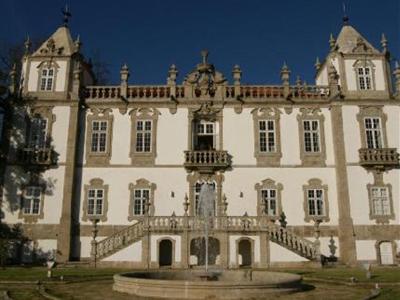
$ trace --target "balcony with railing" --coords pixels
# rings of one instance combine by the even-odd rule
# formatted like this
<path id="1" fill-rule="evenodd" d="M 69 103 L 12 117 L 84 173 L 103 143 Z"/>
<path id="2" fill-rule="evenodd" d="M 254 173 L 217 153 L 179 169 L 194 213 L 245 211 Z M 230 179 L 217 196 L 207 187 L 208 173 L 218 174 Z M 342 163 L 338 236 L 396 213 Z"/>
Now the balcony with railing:
<path id="1" fill-rule="evenodd" d="M 190 151 L 184 151 L 185 159 L 184 165 L 186 169 L 191 170 L 196 170 L 206 172 L 212 172 L 218 170 L 225 170 L 231 166 L 231 158 L 227 151 L 219 150 L 190 150 Z"/>
<path id="2" fill-rule="evenodd" d="M 360 165 L 366 168 L 389 169 L 399 167 L 399 155 L 396 148 L 361 148 L 360 150 L 359 148 Z"/>
<path id="3" fill-rule="evenodd" d="M 56 163 L 56 154 L 52 146 L 41 148 L 31 147 L 27 146 L 29 147 L 24 147 L 20 149 L 19 153 L 19 157 L 20 163 L 26 166 L 48 167 Z"/>

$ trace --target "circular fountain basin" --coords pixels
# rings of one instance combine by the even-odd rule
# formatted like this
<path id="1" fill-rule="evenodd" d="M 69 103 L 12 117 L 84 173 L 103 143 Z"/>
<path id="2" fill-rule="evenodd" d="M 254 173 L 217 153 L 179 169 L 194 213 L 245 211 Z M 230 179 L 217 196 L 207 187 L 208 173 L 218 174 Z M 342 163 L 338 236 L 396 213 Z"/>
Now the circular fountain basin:
<path id="1" fill-rule="evenodd" d="M 116 291 L 131 294 L 142 297 L 147 297 L 171 299 L 246 299 L 261 298 L 265 299 L 266 294 L 283 293 L 292 293 L 300 290 L 302 277 L 294 274 L 256 270 L 226 270 L 218 272 L 209 271 L 206 277 L 203 272 L 174 270 L 172 271 L 148 271 L 119 274 L 114 275 L 114 282 L 113 289 Z"/>

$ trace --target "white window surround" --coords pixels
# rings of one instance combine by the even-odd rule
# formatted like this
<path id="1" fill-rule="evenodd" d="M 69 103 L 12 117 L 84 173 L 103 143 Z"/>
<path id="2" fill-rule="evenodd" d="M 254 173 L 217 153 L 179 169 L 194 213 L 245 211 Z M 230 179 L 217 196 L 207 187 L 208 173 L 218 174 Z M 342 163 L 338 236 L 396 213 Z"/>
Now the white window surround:
<path id="1" fill-rule="evenodd" d="M 146 214 L 146 206 L 148 202 L 150 199 L 150 189 L 134 189 L 133 195 L 134 199 L 133 200 L 134 204 L 133 211 L 133 215 L 138 216 L 142 216 Z"/>
<path id="2" fill-rule="evenodd" d="M 82 217 L 82 221 L 89 221 L 95 219 L 103 222 L 107 221 L 108 203 L 108 192 L 109 186 L 105 184 L 101 178 L 94 178 L 90 180 L 89 184 L 84 185 L 84 197 L 82 205 L 83 212 Z"/>
<path id="3" fill-rule="evenodd" d="M 275 120 L 269 119 L 271 120 L 259 120 L 258 125 L 259 123 L 259 147 L 260 147 L 259 151 L 263 153 L 266 152 L 272 153 L 276 152 L 276 131 Z"/>
<path id="4" fill-rule="evenodd" d="M 306 185 L 303 185 L 304 200 L 303 205 L 305 215 L 304 222 L 317 221 L 322 221 L 329 222 L 330 218 L 329 217 L 328 185 L 323 185 L 321 180 L 317 178 L 311 178 Z"/>
<path id="5" fill-rule="evenodd" d="M 55 61 L 43 61 L 38 65 L 37 70 L 38 74 L 37 91 L 39 92 L 46 93 L 55 91 L 56 84 L 57 78 L 57 73 L 60 67 L 59 66 Z"/>
<path id="6" fill-rule="evenodd" d="M 364 119 L 365 133 L 366 142 L 367 144 L 367 148 L 372 149 L 377 149 L 382 148 L 382 132 L 381 119 L 378 117 L 365 117 Z"/>
<path id="7" fill-rule="evenodd" d="M 364 59 L 362 60 L 358 60 L 353 64 L 353 68 L 356 78 L 357 86 L 357 90 L 361 92 L 366 92 L 371 91 L 376 89 L 375 86 L 375 66 L 371 60 L 368 60 Z"/>
<path id="8" fill-rule="evenodd" d="M 324 191 L 321 189 L 307 189 L 307 193 L 308 213 L 309 215 L 314 217 L 318 217 L 325 216 L 324 194 Z"/>
<path id="9" fill-rule="evenodd" d="M 40 211 L 42 191 L 42 187 L 38 186 L 29 186 L 25 188 L 25 191 L 23 197 L 23 206 L 22 210 L 24 215 L 39 215 Z"/>
<path id="10" fill-rule="evenodd" d="M 135 151 L 138 152 L 152 152 L 152 120 L 137 120 L 136 123 L 136 140 Z"/>
<path id="11" fill-rule="evenodd" d="M 262 189 L 261 192 L 261 197 L 264 204 L 264 214 L 265 214 L 272 217 L 277 216 L 277 211 L 278 213 L 277 206 L 278 202 L 277 197 L 277 190 L 275 189 Z"/>
<path id="12" fill-rule="evenodd" d="M 104 198 L 104 189 L 98 189 L 90 188 L 88 191 L 87 215 L 91 217 L 99 216 L 103 216 Z"/>
<path id="13" fill-rule="evenodd" d="M 318 153 L 321 151 L 320 142 L 320 129 L 319 120 L 315 120 L 309 119 L 311 120 L 303 120 L 303 129 L 304 147 L 304 151 L 307 153 Z"/>
<path id="14" fill-rule="evenodd" d="M 91 152 L 96 153 L 106 153 L 107 151 L 108 126 L 108 121 L 106 120 L 93 120 L 91 124 L 92 128 L 91 133 Z"/>

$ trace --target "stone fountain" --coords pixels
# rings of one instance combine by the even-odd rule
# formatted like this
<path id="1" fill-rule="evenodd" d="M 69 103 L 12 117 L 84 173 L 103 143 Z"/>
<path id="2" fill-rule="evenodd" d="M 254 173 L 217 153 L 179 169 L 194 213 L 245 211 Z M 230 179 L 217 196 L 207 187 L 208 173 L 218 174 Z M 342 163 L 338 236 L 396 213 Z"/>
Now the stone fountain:
<path id="1" fill-rule="evenodd" d="M 196 213 L 198 220 L 203 226 L 203 234 L 205 241 L 205 263 L 204 270 L 167 270 L 141 271 L 114 275 L 114 281 L 113 290 L 135 295 L 141 297 L 145 297 L 169 299 L 255 299 L 260 298 L 265 299 L 267 294 L 288 293 L 299 291 L 301 287 L 301 276 L 293 274 L 252 269 L 240 270 L 210 270 L 208 258 L 209 254 L 209 230 L 212 225 L 213 216 L 215 215 L 215 190 L 210 184 L 206 183 L 201 186 L 198 205 Z"/>

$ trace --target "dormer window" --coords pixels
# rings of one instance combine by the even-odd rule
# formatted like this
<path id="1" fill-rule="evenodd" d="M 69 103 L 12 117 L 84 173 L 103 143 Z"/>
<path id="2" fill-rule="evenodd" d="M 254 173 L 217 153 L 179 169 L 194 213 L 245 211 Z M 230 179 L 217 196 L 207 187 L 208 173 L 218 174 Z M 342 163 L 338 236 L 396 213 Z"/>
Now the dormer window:
<path id="1" fill-rule="evenodd" d="M 358 78 L 360 90 L 370 90 L 371 88 L 371 69 L 368 67 L 359 67 L 358 69 L 357 67 L 358 73 Z"/>
<path id="2" fill-rule="evenodd" d="M 53 89 L 54 77 L 55 73 L 55 69 L 51 67 L 51 68 L 45 67 L 47 68 L 42 68 L 41 72 L 40 89 L 42 91 L 52 91 Z"/>
<path id="3" fill-rule="evenodd" d="M 354 70 L 356 78 L 357 85 L 357 89 L 360 91 L 364 91 L 375 90 L 375 86 L 374 75 L 375 65 L 369 60 L 357 60 L 353 65 Z"/>

